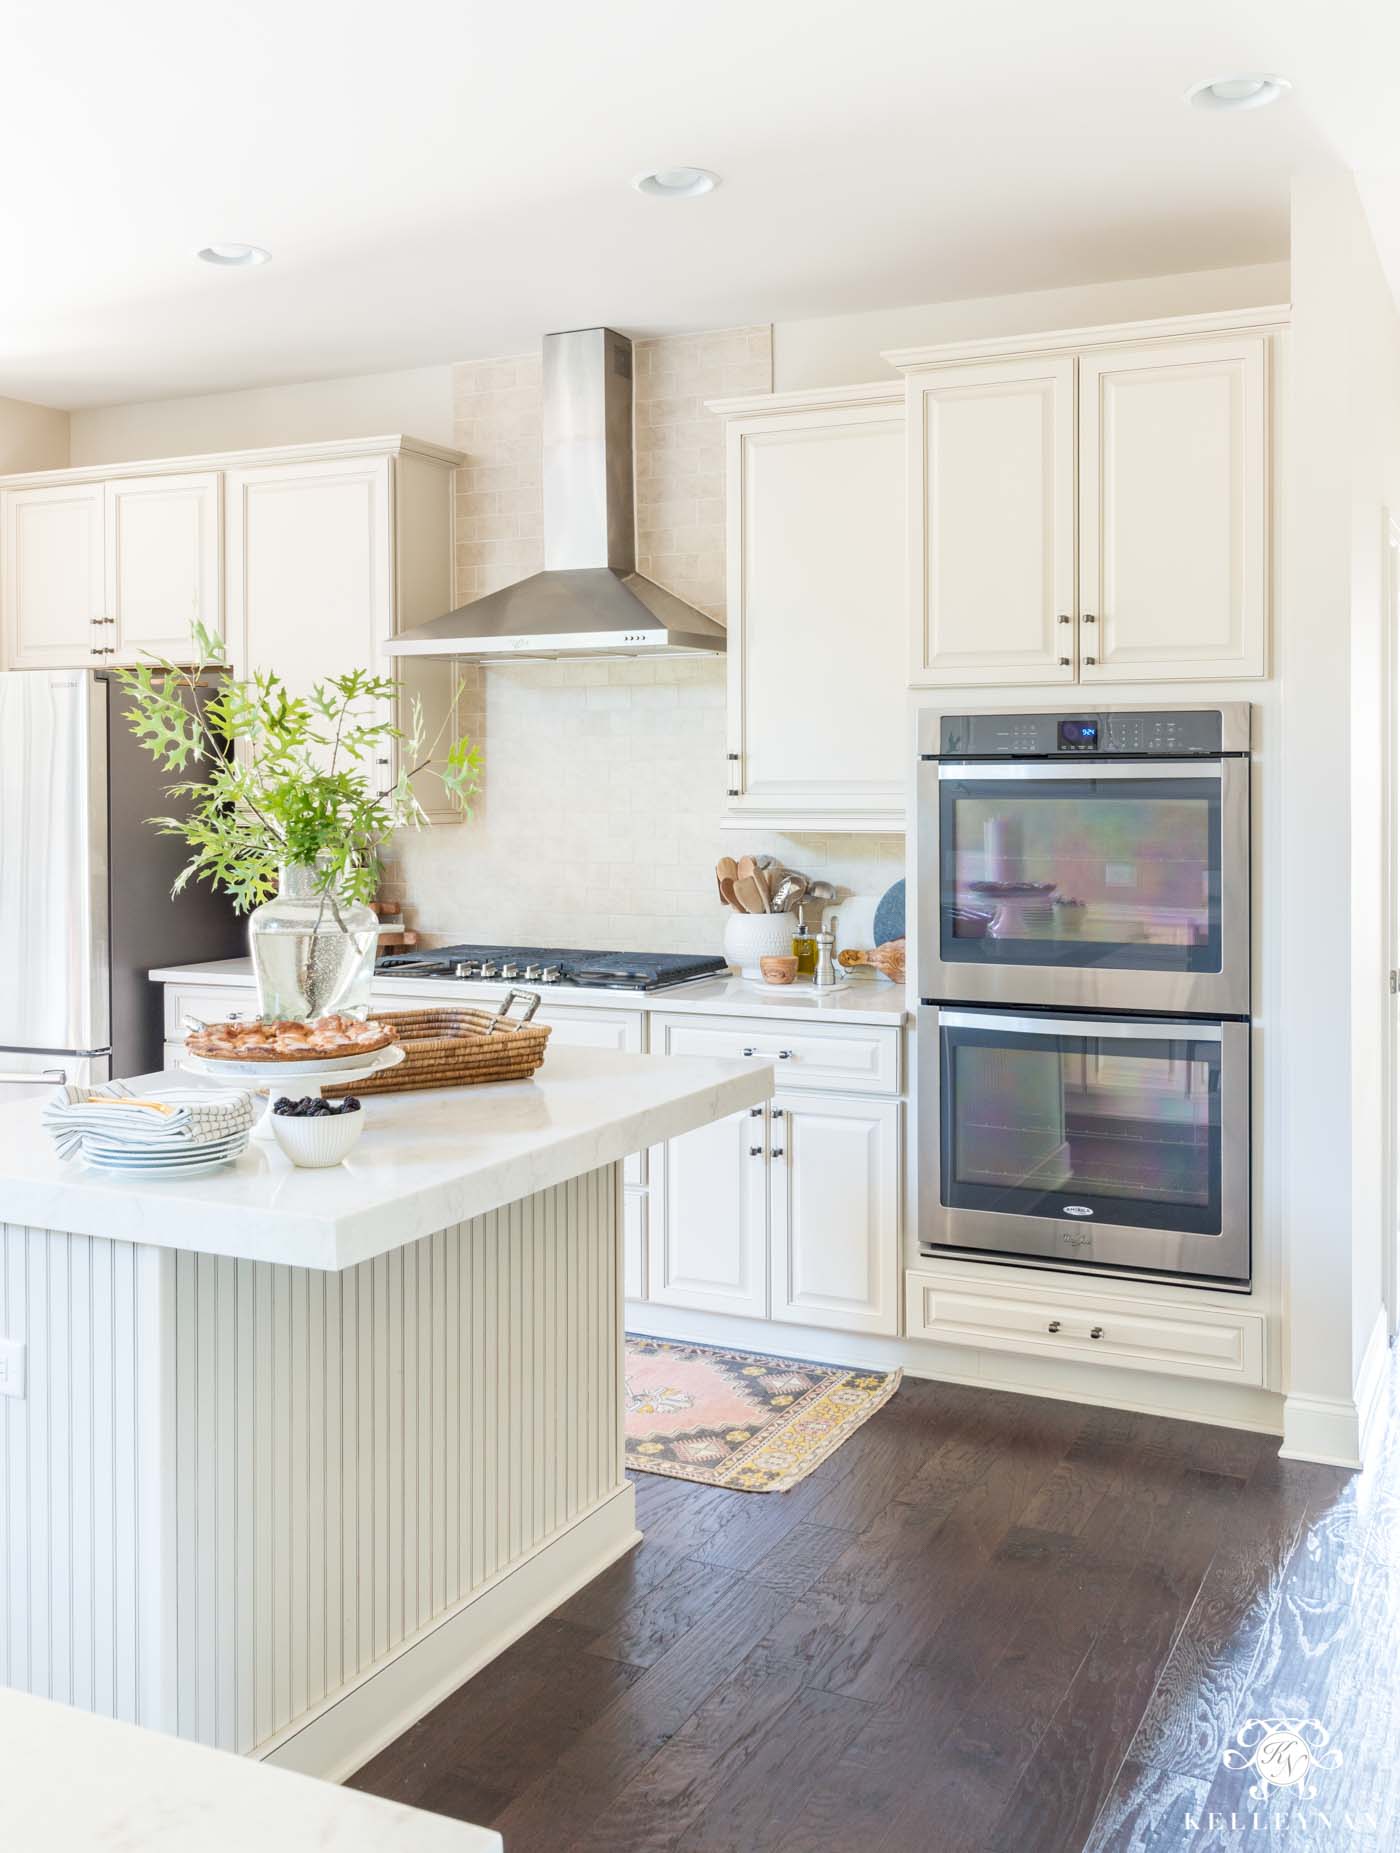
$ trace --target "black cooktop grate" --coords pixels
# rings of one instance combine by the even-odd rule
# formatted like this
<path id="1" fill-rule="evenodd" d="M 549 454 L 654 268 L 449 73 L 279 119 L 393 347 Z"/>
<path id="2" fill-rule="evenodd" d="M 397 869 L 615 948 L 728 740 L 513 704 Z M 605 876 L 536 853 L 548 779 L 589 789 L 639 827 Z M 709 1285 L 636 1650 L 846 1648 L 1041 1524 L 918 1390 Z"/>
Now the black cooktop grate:
<path id="1" fill-rule="evenodd" d="M 717 955 L 595 951 L 587 949 L 465 944 L 382 956 L 375 964 L 379 974 L 449 979 L 460 976 L 478 977 L 479 972 L 458 973 L 457 966 L 494 966 L 492 977 L 501 978 L 506 965 L 517 967 L 511 981 L 536 982 L 523 976 L 527 967 L 559 970 L 559 982 L 585 988 L 612 988 L 644 991 L 660 989 L 726 971 L 726 961 Z"/>

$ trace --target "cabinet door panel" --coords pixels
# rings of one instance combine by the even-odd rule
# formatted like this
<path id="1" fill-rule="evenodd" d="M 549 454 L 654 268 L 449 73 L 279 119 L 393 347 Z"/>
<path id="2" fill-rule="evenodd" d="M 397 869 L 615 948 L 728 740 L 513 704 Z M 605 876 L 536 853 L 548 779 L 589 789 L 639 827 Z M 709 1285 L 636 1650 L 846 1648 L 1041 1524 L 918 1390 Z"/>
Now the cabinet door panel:
<path id="1" fill-rule="evenodd" d="M 115 620 L 112 637 L 119 661 L 136 662 L 144 651 L 179 661 L 193 660 L 192 627 L 197 620 L 215 632 L 220 628 L 219 478 L 216 472 L 113 480 L 105 485 L 106 541 L 106 614 Z"/>
<path id="2" fill-rule="evenodd" d="M 662 1304 L 764 1318 L 768 1309 L 767 1248 L 767 1173 L 765 1116 L 746 1110 L 652 1149 L 648 1297 Z"/>
<path id="3" fill-rule="evenodd" d="M 1260 675 L 1265 672 L 1268 559 L 1264 337 L 1247 336 L 1172 342 L 1084 355 L 1080 364 L 1080 552 L 1082 677 L 1086 682 Z"/>
<path id="4" fill-rule="evenodd" d="M 97 622 L 104 617 L 104 490 L 101 482 L 15 490 L 4 494 L 4 561 L 3 590 L 6 667 L 94 667 L 109 659 L 93 652 L 112 644 L 111 627 Z"/>
<path id="5" fill-rule="evenodd" d="M 904 769 L 899 709 L 904 680 L 904 413 L 899 401 L 854 408 L 757 416 L 738 422 L 730 431 L 730 548 L 729 737 L 733 820 L 783 819 L 799 829 L 809 820 L 844 818 L 873 827 L 900 828 L 904 806 Z"/>
<path id="6" fill-rule="evenodd" d="M 936 369 L 912 376 L 909 383 L 910 575 L 914 643 L 911 680 L 918 685 L 1068 682 L 1073 676 L 1074 553 L 1073 360 L 1050 358 Z"/>
<path id="7" fill-rule="evenodd" d="M 381 653 L 392 627 L 390 461 L 380 457 L 264 466 L 229 472 L 225 481 L 229 563 L 227 581 L 230 642 L 240 669 L 273 668 L 294 695 L 307 694 L 315 683 L 357 667 L 392 675 L 391 660 Z M 380 768 L 386 784 L 394 775 L 391 751 Z"/>
<path id="8" fill-rule="evenodd" d="M 771 1316 L 776 1320 L 881 1334 L 897 1333 L 900 1266 L 900 1105 L 783 1095 L 775 1103 L 771 1141 L 772 1159 Z"/>

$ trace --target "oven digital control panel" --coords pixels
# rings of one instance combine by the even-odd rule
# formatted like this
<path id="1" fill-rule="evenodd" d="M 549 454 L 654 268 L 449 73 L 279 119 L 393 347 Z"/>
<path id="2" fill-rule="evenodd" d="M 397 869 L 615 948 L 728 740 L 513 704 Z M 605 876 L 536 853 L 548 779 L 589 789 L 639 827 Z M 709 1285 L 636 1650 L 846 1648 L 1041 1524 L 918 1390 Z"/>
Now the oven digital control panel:
<path id="1" fill-rule="evenodd" d="M 1165 757 L 1221 754 L 1223 748 L 1222 715 L 1219 709 L 1187 709 L 1179 710 L 1118 710 L 1093 712 L 942 715 L 938 750 L 941 757 L 960 757 L 1034 759 L 1085 756 Z"/>

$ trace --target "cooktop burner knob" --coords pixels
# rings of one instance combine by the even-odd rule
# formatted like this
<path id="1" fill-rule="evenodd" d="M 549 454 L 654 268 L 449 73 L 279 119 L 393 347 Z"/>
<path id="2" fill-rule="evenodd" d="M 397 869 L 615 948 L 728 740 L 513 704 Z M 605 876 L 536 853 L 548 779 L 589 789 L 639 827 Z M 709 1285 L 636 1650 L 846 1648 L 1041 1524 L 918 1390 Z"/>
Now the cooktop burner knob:
<path id="1" fill-rule="evenodd" d="M 562 970 L 558 966 L 550 965 L 543 968 L 538 975 L 541 982 L 548 983 L 559 982 L 563 976 Z"/>
<path id="2" fill-rule="evenodd" d="M 519 966 L 513 961 L 507 961 L 501 967 L 500 975 L 503 979 L 510 980 L 517 978 L 520 974 Z"/>
<path id="3" fill-rule="evenodd" d="M 480 963 L 477 975 L 483 979 L 491 979 L 498 976 L 498 969 L 494 961 L 484 960 Z"/>
<path id="4" fill-rule="evenodd" d="M 525 967 L 521 975 L 526 981 L 539 980 L 541 976 L 541 966 L 537 963 L 529 963 Z"/>
<path id="5" fill-rule="evenodd" d="M 470 978 L 476 975 L 476 962 L 471 960 L 456 961 L 452 969 L 453 976 L 460 979 Z"/>

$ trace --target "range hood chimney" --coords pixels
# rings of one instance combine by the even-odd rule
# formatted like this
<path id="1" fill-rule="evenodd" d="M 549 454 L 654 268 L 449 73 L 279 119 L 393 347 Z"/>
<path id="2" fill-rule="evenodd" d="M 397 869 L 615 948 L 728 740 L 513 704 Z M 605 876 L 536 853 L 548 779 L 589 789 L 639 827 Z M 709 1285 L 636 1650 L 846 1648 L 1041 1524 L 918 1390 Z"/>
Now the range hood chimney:
<path id="1" fill-rule="evenodd" d="M 548 335 L 543 341 L 543 480 L 544 570 L 393 637 L 386 647 L 392 656 L 445 655 L 479 660 L 589 656 L 642 656 L 660 652 L 723 652 L 727 641 L 724 627 L 636 572 L 632 432 L 632 346 L 628 339 L 607 328 Z"/>

